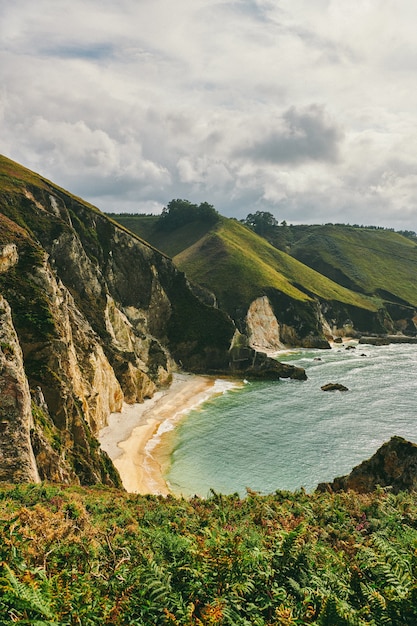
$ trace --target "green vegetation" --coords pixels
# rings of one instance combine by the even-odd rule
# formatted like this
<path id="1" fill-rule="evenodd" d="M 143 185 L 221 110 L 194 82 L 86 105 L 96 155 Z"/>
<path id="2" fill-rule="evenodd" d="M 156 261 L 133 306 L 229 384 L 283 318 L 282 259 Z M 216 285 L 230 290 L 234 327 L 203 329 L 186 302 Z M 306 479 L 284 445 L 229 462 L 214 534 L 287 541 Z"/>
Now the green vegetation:
<path id="1" fill-rule="evenodd" d="M 312 227 L 298 240 L 292 245 L 291 254 L 311 267 L 350 288 L 371 295 L 379 294 L 388 300 L 398 300 L 417 306 L 417 293 L 415 278 L 417 263 L 417 242 L 391 230 L 359 228 L 327 225 Z"/>
<path id="2" fill-rule="evenodd" d="M 38 336 L 38 341 L 43 340 L 47 341 L 55 336 L 55 322 L 50 308 L 49 295 L 36 278 L 37 268 L 41 268 L 45 260 L 45 256 L 40 246 L 31 240 L 23 230 L 6 217 L 0 214 L 0 245 L 15 243 L 19 251 L 19 255 L 17 264 L 4 273 L 0 273 L 0 289 L 2 293 L 7 293 L 7 297 L 13 311 L 15 326 L 23 331 L 25 336 L 34 335 Z"/>
<path id="3" fill-rule="evenodd" d="M 283 252 L 275 248 L 265 240 L 235 220 L 221 218 L 216 227 L 192 246 L 174 258 L 175 263 L 194 281 L 213 291 L 217 295 L 220 305 L 233 315 L 235 307 L 248 307 L 252 300 L 265 294 L 267 289 L 274 289 L 298 301 L 306 302 L 316 296 L 328 300 L 335 300 L 370 310 L 376 310 L 376 305 L 371 300 L 342 287 Z"/>
<path id="4" fill-rule="evenodd" d="M 315 333 L 310 321 L 314 316 L 313 309 L 317 302 L 324 303 L 329 317 L 341 326 L 348 320 L 353 320 L 353 327 L 363 332 L 395 332 L 399 330 L 413 334 L 415 327 L 413 320 L 417 303 L 415 272 L 417 265 L 417 237 L 410 230 L 400 234 L 384 228 L 337 225 L 288 225 L 284 220 L 279 224 L 271 213 L 258 211 L 240 222 L 220 216 L 212 223 L 191 219 L 166 230 L 157 227 L 162 219 L 155 216 L 113 215 L 114 219 L 124 224 L 172 257 L 177 266 L 192 280 L 215 294 L 219 304 L 238 324 L 242 321 L 251 302 L 259 296 L 267 295 L 272 303 L 280 322 L 293 325 L 291 316 L 300 317 L 305 335 Z"/>
<path id="5" fill-rule="evenodd" d="M 371 311 L 376 311 L 380 305 L 380 299 L 374 300 L 349 290 L 308 267 L 272 245 L 239 222 L 219 216 L 215 225 L 197 220 L 188 222 L 168 232 L 158 229 L 159 218 L 147 216 L 132 216 L 114 215 L 113 218 L 130 228 L 143 237 L 148 237 L 152 245 L 172 255 L 176 265 L 194 281 L 215 293 L 221 306 L 233 316 L 238 308 L 247 309 L 251 301 L 257 297 L 265 294 L 267 289 L 274 289 L 300 302 L 311 301 L 314 296 L 329 300 L 335 300 Z"/>
<path id="6" fill-rule="evenodd" d="M 214 207 L 206 202 L 200 203 L 200 205 L 194 204 L 186 200 L 177 199 L 170 202 L 163 210 L 161 216 L 137 214 L 109 214 L 109 217 L 124 227 L 145 240 L 169 256 L 173 257 L 196 242 L 211 229 L 213 225 L 217 223 L 220 217 Z"/>
<path id="7" fill-rule="evenodd" d="M 185 200 L 178 199 L 176 200 L 171 200 L 163 210 L 158 222 L 158 230 L 171 231 L 191 222 L 196 221 L 206 222 L 208 224 L 213 224 L 217 222 L 219 216 L 214 207 L 206 202 L 201 203 L 197 205 Z"/>
<path id="8" fill-rule="evenodd" d="M 273 235 L 276 230 L 276 228 L 279 224 L 275 217 L 270 212 L 262 211 L 257 211 L 253 214 L 250 212 L 244 220 L 240 221 L 249 227 L 255 232 L 260 235 L 268 239 L 268 237 Z"/>
<path id="9" fill-rule="evenodd" d="M 267 497 L 251 493 L 243 500 L 236 495 L 224 496 L 214 493 L 206 500 L 195 498 L 189 500 L 133 495 L 110 489 L 29 485 L 25 486 L 3 486 L 0 492 L 0 624 L 116 625 L 239 626 L 284 626 L 317 624 L 322 626 L 415 625 L 417 618 L 417 505 L 414 495 L 402 493 L 396 496 L 382 491 L 369 495 L 357 495 L 350 492 L 333 495 L 278 492 Z"/>

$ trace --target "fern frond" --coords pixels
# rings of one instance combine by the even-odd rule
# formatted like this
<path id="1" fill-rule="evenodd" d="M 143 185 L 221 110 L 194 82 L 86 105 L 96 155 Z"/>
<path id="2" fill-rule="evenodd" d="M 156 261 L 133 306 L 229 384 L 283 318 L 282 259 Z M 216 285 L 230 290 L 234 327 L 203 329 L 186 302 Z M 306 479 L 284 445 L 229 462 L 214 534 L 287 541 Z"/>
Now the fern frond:
<path id="1" fill-rule="evenodd" d="M 378 590 L 371 588 L 367 585 L 361 584 L 361 590 L 369 606 L 370 617 L 378 626 L 391 625 L 392 623 L 391 619 L 388 613 L 386 600 L 382 594 Z"/>
<path id="2" fill-rule="evenodd" d="M 49 599 L 45 597 L 41 591 L 30 585 L 20 582 L 7 564 L 3 564 L 4 574 L 3 578 L 9 585 L 8 591 L 15 600 L 16 602 L 21 603 L 24 607 L 33 611 L 48 619 L 52 619 L 53 615 L 50 605 Z"/>

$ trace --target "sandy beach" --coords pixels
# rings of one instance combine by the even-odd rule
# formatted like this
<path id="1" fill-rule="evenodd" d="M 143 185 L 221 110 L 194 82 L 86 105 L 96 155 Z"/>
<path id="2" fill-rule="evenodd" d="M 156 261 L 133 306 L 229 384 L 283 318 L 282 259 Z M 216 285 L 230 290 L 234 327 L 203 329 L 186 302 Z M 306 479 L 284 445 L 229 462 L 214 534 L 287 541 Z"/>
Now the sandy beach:
<path id="1" fill-rule="evenodd" d="M 161 465 L 158 459 L 158 444 L 163 433 L 171 429 L 190 411 L 197 407 L 212 396 L 225 392 L 225 381 L 218 382 L 215 378 L 183 374 L 176 374 L 170 387 L 156 393 L 154 397 L 141 404 L 125 405 L 120 413 L 114 413 L 110 415 L 107 426 L 100 431 L 98 437 L 101 448 L 109 454 L 121 477 L 124 488 L 130 493 L 169 495 L 170 491 L 163 477 Z M 236 383 L 228 382 L 228 388 L 236 387 Z"/>

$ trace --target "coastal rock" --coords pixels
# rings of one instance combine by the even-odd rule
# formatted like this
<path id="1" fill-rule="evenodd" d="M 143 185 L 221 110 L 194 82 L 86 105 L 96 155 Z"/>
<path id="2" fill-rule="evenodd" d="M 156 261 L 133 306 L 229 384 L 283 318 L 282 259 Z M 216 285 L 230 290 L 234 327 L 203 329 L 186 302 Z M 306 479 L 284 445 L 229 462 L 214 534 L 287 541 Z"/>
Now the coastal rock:
<path id="1" fill-rule="evenodd" d="M 343 385 L 344 384 L 336 383 L 328 383 L 320 387 L 324 391 L 348 391 L 348 388 Z"/>
<path id="2" fill-rule="evenodd" d="M 296 380 L 306 380 L 307 376 L 304 369 L 302 368 L 282 363 L 262 352 L 254 350 L 249 344 L 246 336 L 236 331 L 232 343 L 230 350 L 230 357 L 229 372 L 236 376 L 249 379 L 266 380 L 277 380 L 280 378 L 288 378 Z M 217 372 L 224 375 L 227 372 Z"/>
<path id="3" fill-rule="evenodd" d="M 246 320 L 246 325 L 248 332 L 249 345 L 256 350 L 263 351 L 276 351 L 281 349 L 285 346 L 280 340 L 280 327 L 267 296 L 263 296 L 253 301 L 248 310 Z"/>
<path id="4" fill-rule="evenodd" d="M 22 353 L 12 319 L 10 305 L 0 294 L 0 481 L 5 480 L 13 482 L 40 482 L 39 476 L 31 443 L 30 434 L 33 424 L 32 419 L 30 391 L 25 373 Z"/>
<path id="5" fill-rule="evenodd" d="M 368 336 L 362 336 L 359 341 L 359 343 L 364 344 L 368 344 L 378 346 L 388 345 L 392 343 L 397 344 L 402 343 L 417 344 L 417 336 L 401 335 L 390 335 Z"/>
<path id="6" fill-rule="evenodd" d="M 395 493 L 402 491 L 413 491 L 417 489 L 417 445 L 395 435 L 389 441 L 382 445 L 372 457 L 354 468 L 349 475 L 336 478 L 330 483 L 321 483 L 317 488 L 318 492 L 328 491 L 332 492 L 352 490 L 362 494 L 374 491 L 378 487 L 389 488 Z"/>
<path id="7" fill-rule="evenodd" d="M 3 389 L 0 408 L 2 464 L 1 480 L 45 480 L 85 484 L 102 483 L 119 487 L 121 482 L 111 462 L 101 450 L 95 437 L 112 412 L 119 411 L 124 402 L 141 402 L 169 383 L 177 364 L 191 371 L 207 371 L 228 367 L 230 345 L 234 331 L 234 324 L 224 313 L 203 303 L 194 296 L 184 275 L 176 269 L 171 260 L 117 225 L 97 210 L 13 163 L 13 181 L 22 175 L 21 184 L 11 185 L 0 197 L 0 290 L 4 297 L 4 311 L 9 320 L 13 314 L 13 341 L 11 326 L 4 322 L 5 332 L 2 375 L 0 379 Z M 19 377 L 11 369 L 12 357 L 21 354 Z M 12 396 L 18 399 L 14 411 L 9 406 Z M 29 389 L 40 390 L 33 394 L 32 414 Z"/>
<path id="8" fill-rule="evenodd" d="M 0 363 L 3 369 L 1 375 L 0 422 L 1 480 L 43 480 L 87 484 L 100 483 L 120 487 L 121 481 L 109 458 L 100 449 L 95 435 L 106 425 L 110 414 L 120 410 L 124 402 L 142 402 L 170 383 L 174 372 L 180 369 L 193 373 L 253 376 L 271 378 L 287 377 L 305 379 L 304 370 L 280 364 L 247 345 L 230 350 L 237 325 L 226 313 L 208 304 L 206 298 L 196 297 L 185 275 L 176 268 L 171 259 L 88 204 L 19 165 L 0 157 L 0 172 L 8 182 L 0 196 L 0 285 L 4 333 Z"/>

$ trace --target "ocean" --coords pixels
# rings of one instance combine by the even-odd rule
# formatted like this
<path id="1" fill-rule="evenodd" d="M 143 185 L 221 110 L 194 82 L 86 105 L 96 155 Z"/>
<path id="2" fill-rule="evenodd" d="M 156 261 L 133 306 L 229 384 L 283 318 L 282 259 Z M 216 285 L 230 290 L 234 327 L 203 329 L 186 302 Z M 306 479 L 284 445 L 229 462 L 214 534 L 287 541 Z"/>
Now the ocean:
<path id="1" fill-rule="evenodd" d="M 171 490 L 177 495 L 207 497 L 212 489 L 218 493 L 246 495 L 246 487 L 265 495 L 280 490 L 314 490 L 318 483 L 349 473 L 353 467 L 371 456 L 385 442 L 396 434 L 417 443 L 417 345 L 399 344 L 378 347 L 359 344 L 353 349 L 346 349 L 345 345 L 326 350 L 297 350 L 279 356 L 279 360 L 306 368 L 308 381 L 281 380 L 272 382 L 246 382 L 242 387 L 231 389 L 227 382 L 217 381 L 219 394 L 189 413 L 164 439 L 163 447 L 168 455 L 164 475 Z M 340 383 L 349 388 L 347 392 L 323 392 L 320 387 L 328 382 Z"/>

